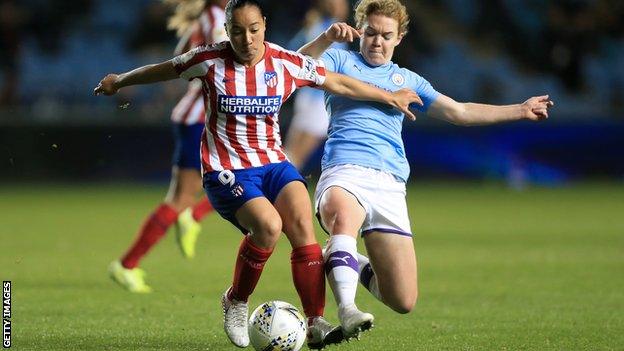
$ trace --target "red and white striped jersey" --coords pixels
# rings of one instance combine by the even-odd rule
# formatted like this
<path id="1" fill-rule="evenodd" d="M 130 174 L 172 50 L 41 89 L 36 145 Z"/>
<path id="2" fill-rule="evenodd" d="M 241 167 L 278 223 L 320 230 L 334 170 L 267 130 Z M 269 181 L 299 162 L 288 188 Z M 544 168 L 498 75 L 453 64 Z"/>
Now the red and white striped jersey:
<path id="1" fill-rule="evenodd" d="M 225 13 L 223 9 L 216 4 L 205 9 L 191 29 L 190 36 L 183 38 L 185 48 L 182 52 L 205 45 L 222 42 L 228 39 L 224 26 L 225 20 Z M 187 125 L 200 124 L 205 124 L 205 111 L 201 85 L 199 81 L 189 82 L 189 86 L 186 93 L 172 111 L 171 118 L 171 122 Z"/>
<path id="2" fill-rule="evenodd" d="M 200 78 L 206 107 L 206 127 L 202 138 L 201 155 L 203 172 L 251 168 L 287 160 L 282 148 L 278 116 L 281 106 L 297 88 L 305 86 L 318 86 L 324 83 L 326 75 L 324 65 L 321 61 L 286 50 L 274 44 L 265 42 L 265 54 L 261 61 L 254 66 L 248 68 L 236 62 L 234 53 L 228 41 L 215 45 L 197 48 L 173 59 L 173 63 L 180 77 L 187 79 Z"/>

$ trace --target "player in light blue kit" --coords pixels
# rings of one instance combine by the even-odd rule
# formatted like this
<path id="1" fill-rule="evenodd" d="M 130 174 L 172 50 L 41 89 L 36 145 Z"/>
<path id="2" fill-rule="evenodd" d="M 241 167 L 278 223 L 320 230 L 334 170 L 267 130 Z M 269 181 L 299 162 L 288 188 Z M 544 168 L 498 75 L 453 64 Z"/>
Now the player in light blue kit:
<path id="1" fill-rule="evenodd" d="M 413 308 L 417 298 L 417 266 L 405 197 L 409 168 L 401 136 L 404 115 L 399 111 L 380 104 L 356 101 L 331 94 L 325 94 L 330 122 L 322 163 L 322 172 L 315 194 L 317 215 L 324 229 L 331 234 L 325 253 L 327 277 L 338 305 L 338 315 L 346 338 L 354 337 L 373 325 L 373 315 L 358 310 L 354 302 L 358 280 L 377 298 L 398 313 L 409 313 Z M 548 110 L 554 103 L 546 96 L 533 97 L 520 104 L 501 106 L 458 102 L 438 92 L 422 77 L 391 62 L 394 50 L 404 37 L 409 20 L 405 7 L 397 0 L 362 0 L 356 8 L 355 17 L 358 31 L 350 27 L 345 31 L 345 24 L 334 24 L 316 39 L 300 49 L 302 53 L 315 57 L 321 57 L 327 69 L 350 76 L 389 91 L 410 87 L 419 94 L 423 104 L 414 108 L 430 116 L 459 125 L 477 125 L 525 119 L 539 121 L 548 117 Z M 360 36 L 360 52 L 327 49 L 333 41 L 349 40 Z M 356 240 L 358 232 L 363 236 L 369 259 L 357 253 Z"/>

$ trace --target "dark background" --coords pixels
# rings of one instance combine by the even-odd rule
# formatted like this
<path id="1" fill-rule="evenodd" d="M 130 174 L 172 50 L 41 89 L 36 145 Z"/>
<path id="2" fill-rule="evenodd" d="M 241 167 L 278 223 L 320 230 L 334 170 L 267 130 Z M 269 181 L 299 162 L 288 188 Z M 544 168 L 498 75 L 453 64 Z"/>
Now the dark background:
<path id="1" fill-rule="evenodd" d="M 406 123 L 404 137 L 413 179 L 500 179 L 519 189 L 528 184 L 556 185 L 579 180 L 624 180 L 624 1 L 609 1 L 431 0 L 406 2 L 412 18 L 409 33 L 395 54 L 394 61 L 426 77 L 437 90 L 458 100 L 499 104 L 520 103 L 530 96 L 548 93 L 557 104 L 545 123 L 522 122 L 488 127 L 456 127 L 419 115 L 418 121 Z M 137 66 L 169 59 L 177 40 L 172 32 L 166 30 L 166 20 L 171 10 L 156 0 L 57 0 L 0 0 L 0 179 L 4 182 L 37 181 L 168 181 L 172 143 L 168 115 L 186 87 L 183 81 L 124 89 L 116 98 L 92 97 L 92 89 L 107 72 L 122 72 Z M 311 1 L 265 1 L 268 17 L 267 39 L 284 46 L 297 30 Z M 282 128 L 287 131 L 292 111 L 290 100 L 281 112 Z M 306 175 L 318 173 L 318 152 L 305 169 Z"/>

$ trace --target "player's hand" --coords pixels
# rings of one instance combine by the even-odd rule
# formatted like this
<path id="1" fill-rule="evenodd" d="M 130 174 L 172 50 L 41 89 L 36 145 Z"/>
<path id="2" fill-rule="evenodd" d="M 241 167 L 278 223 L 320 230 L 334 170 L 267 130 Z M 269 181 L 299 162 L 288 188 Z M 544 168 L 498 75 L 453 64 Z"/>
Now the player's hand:
<path id="1" fill-rule="evenodd" d="M 409 110 L 409 105 L 413 103 L 423 106 L 423 103 L 421 99 L 418 94 L 411 90 L 406 88 L 398 90 L 392 93 L 393 97 L 393 106 L 400 110 L 412 121 L 416 119 L 416 116 Z"/>
<path id="2" fill-rule="evenodd" d="M 117 93 L 119 89 L 118 84 L 118 74 L 109 74 L 103 78 L 99 83 L 94 90 L 94 95 L 98 95 L 103 94 L 107 96 L 113 95 Z"/>
<path id="3" fill-rule="evenodd" d="M 343 22 L 339 22 L 331 25 L 324 33 L 326 39 L 332 42 L 341 42 L 339 43 L 348 42 L 352 42 L 356 38 L 360 38 L 361 34 L 354 28 L 347 24 Z"/>
<path id="4" fill-rule="evenodd" d="M 548 95 L 544 95 L 542 96 L 532 97 L 523 103 L 522 105 L 524 112 L 524 118 L 534 121 L 538 121 L 543 120 L 548 118 L 548 109 L 554 106 L 554 102 L 550 100 Z"/>

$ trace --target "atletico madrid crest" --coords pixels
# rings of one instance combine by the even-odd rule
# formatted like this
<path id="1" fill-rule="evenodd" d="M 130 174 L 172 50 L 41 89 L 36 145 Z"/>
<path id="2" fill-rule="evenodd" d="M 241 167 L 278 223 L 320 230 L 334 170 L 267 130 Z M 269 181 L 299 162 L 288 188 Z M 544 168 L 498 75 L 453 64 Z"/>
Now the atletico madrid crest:
<path id="1" fill-rule="evenodd" d="M 278 82 L 277 73 L 273 71 L 271 72 L 265 72 L 264 75 L 266 85 L 271 88 L 275 88 L 277 86 Z"/>

